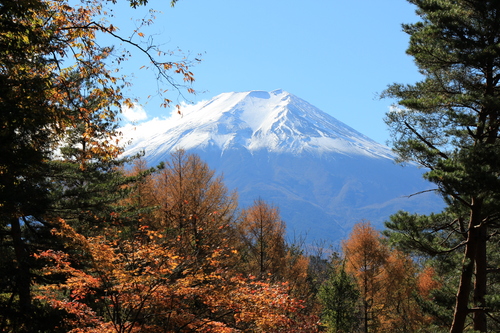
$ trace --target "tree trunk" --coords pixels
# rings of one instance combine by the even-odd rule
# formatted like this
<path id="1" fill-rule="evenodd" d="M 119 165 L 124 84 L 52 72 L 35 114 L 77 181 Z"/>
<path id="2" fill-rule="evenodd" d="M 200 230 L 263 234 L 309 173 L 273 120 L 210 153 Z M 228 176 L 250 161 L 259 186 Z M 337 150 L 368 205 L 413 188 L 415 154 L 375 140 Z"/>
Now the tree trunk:
<path id="1" fill-rule="evenodd" d="M 474 241 L 469 236 L 469 241 L 466 246 L 459 286 L 456 298 L 456 302 L 452 326 L 451 325 L 450 333 L 462 333 L 467 315 L 469 310 L 468 307 L 469 295 L 470 295 L 475 253 L 477 247 Z"/>
<path id="2" fill-rule="evenodd" d="M 478 230 L 478 236 L 477 234 L 478 241 L 476 253 L 475 268 L 475 275 L 474 294 L 473 298 L 475 311 L 473 317 L 473 325 L 475 331 L 483 332 L 487 332 L 487 322 L 485 297 L 487 292 L 487 251 L 486 247 L 487 239 L 487 226 L 481 226 Z"/>
<path id="3" fill-rule="evenodd" d="M 481 208 L 481 204 L 480 199 L 476 202 L 473 198 L 470 218 L 467 241 L 465 249 L 464 258 L 462 266 L 462 271 L 458 291 L 456 297 L 456 303 L 452 325 L 450 329 L 450 333 L 462 333 L 464 329 L 467 316 L 469 312 L 469 307 L 468 307 L 472 284 L 472 281 L 477 253 L 480 240 L 480 228 L 475 228 L 481 224 L 481 218 L 480 214 Z"/>
<path id="4" fill-rule="evenodd" d="M 31 296 L 30 287 L 31 283 L 30 274 L 28 263 L 28 257 L 22 237 L 20 222 L 18 218 L 11 218 L 11 235 L 13 243 L 15 258 L 17 263 L 16 272 L 16 287 L 19 298 L 20 311 L 24 314 L 29 314 L 31 306 Z"/>

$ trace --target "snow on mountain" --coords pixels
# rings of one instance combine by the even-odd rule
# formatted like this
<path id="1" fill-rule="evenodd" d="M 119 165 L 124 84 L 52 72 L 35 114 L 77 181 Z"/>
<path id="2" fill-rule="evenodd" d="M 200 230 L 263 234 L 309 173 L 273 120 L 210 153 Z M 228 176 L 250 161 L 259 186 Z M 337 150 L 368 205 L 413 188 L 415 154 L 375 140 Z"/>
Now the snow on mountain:
<path id="1" fill-rule="evenodd" d="M 180 148 L 198 154 L 211 168 L 224 175 L 225 182 L 229 189 L 238 189 L 241 207 L 251 205 L 253 200 L 260 197 L 279 206 L 289 234 L 307 234 L 308 240 L 323 239 L 334 241 L 346 236 L 353 224 L 362 219 L 369 219 L 378 227 L 393 214 L 401 209 L 425 214 L 443 208 L 443 201 L 432 193 L 415 196 L 410 195 L 430 189 L 432 185 L 422 179 L 422 171 L 414 166 L 402 167 L 394 163 L 394 154 L 385 146 L 379 144 L 294 95 L 281 90 L 270 92 L 258 91 L 223 93 L 207 101 L 183 107 L 180 115 L 175 112 L 166 119 L 155 119 L 136 126 L 128 125 L 122 128 L 125 141 L 131 142 L 124 154 L 130 155 L 143 151 L 150 166 L 169 159 L 170 152 Z"/>
<path id="2" fill-rule="evenodd" d="M 178 147 L 188 150 L 197 149 L 218 148 L 224 153 L 227 149 L 242 147 L 250 151 L 266 150 L 272 152 L 283 152 L 299 154 L 305 151 L 320 154 L 331 152 L 352 155 L 363 155 L 382 158 L 394 158 L 390 150 L 365 136 L 301 99 L 282 90 L 276 90 L 271 92 L 257 91 L 234 93 L 223 93 L 210 100 L 183 108 L 181 115 L 174 113 L 167 119 L 156 119 L 136 127 L 129 125 L 123 129 L 127 139 L 132 139 L 132 144 L 127 148 L 128 154 L 146 150 L 151 155 L 162 154 Z"/>

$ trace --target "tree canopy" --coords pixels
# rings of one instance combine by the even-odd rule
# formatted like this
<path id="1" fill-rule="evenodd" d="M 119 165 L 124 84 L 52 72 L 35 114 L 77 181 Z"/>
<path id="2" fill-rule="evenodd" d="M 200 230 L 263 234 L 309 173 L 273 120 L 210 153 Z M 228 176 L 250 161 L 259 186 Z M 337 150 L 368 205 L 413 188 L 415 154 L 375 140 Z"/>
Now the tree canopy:
<path id="1" fill-rule="evenodd" d="M 32 331 L 31 325 L 37 325 L 31 284 L 38 278 L 33 255 L 51 242 L 50 229 L 57 227 L 56 221 L 61 218 L 82 221 L 83 216 L 98 221 L 93 213 L 116 200 L 120 193 L 119 186 L 125 182 L 116 172 L 121 146 L 117 140 L 116 123 L 120 107 L 132 101 L 123 94 L 123 87 L 130 83 L 119 72 L 118 65 L 135 52 L 146 54 L 158 76 L 171 88 L 180 89 L 194 80 L 188 66 L 188 60 L 177 62 L 168 61 L 169 52 L 160 50 L 153 45 L 144 46 L 132 38 L 143 35 L 138 29 L 133 36 L 120 36 L 117 28 L 105 20 L 109 15 L 106 7 L 116 4 L 106 1 L 23 0 L 15 1 L 0 1 L 0 126 L 0 207 L 1 253 L 5 255 L 2 262 L 5 272 L 1 282 L 2 296 L 0 300 L 2 311 L 1 329 L 8 327 L 16 331 Z M 117 53 L 114 45 L 102 45 L 98 40 L 99 34 L 106 34 L 127 45 L 129 52 Z M 147 1 L 130 1 L 133 8 Z"/>
<path id="2" fill-rule="evenodd" d="M 414 84 L 393 84 L 384 92 L 383 96 L 397 99 L 397 104 L 387 116 L 387 122 L 392 130 L 394 147 L 402 161 L 414 161 L 429 169 L 425 177 L 438 186 L 436 190 L 445 198 L 448 206 L 445 214 L 410 219 L 404 214 L 396 215 L 388 226 L 406 242 L 435 255 L 449 251 L 463 251 L 464 255 L 456 297 L 455 312 L 450 332 L 462 332 L 470 315 L 472 315 L 474 329 L 483 332 L 488 330 L 487 318 L 495 312 L 496 305 L 489 303 L 487 294 L 493 291 L 487 287 L 493 265 L 487 244 L 496 241 L 498 228 L 500 184 L 499 176 L 500 168 L 499 134 L 500 118 L 500 29 L 500 4 L 496 1 L 409 0 L 417 9 L 420 20 L 416 23 L 403 25 L 403 29 L 410 37 L 410 45 L 406 52 L 414 58 L 420 72 L 424 76 L 423 80 Z"/>

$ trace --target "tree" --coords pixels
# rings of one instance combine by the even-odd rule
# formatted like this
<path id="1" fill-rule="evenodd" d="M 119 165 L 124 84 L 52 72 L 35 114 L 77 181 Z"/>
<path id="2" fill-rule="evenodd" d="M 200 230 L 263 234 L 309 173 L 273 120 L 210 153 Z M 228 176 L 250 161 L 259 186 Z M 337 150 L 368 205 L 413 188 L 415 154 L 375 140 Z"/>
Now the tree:
<path id="1" fill-rule="evenodd" d="M 317 291 L 313 281 L 314 277 L 312 276 L 310 258 L 306 253 L 303 241 L 298 241 L 297 239 L 293 242 L 285 241 L 285 256 L 282 260 L 281 270 L 275 273 L 274 279 L 281 279 L 287 282 L 290 288 L 291 295 L 301 300 L 305 300 L 307 309 L 304 309 L 304 312 L 317 313 L 317 302 L 316 295 Z"/>
<path id="2" fill-rule="evenodd" d="M 260 198 L 255 200 L 253 205 L 243 211 L 240 225 L 239 226 L 247 252 L 244 259 L 248 264 L 251 273 L 261 278 L 265 278 L 268 274 L 273 275 L 282 276 L 286 253 L 284 234 L 285 232 L 285 226 L 280 217 L 279 210 L 275 207 L 268 204 Z"/>
<path id="3" fill-rule="evenodd" d="M 410 256 L 396 249 L 390 248 L 380 234 L 367 222 L 360 222 L 355 225 L 349 238 L 342 243 L 345 260 L 345 271 L 355 279 L 360 301 L 362 328 L 364 332 L 414 332 L 420 329 L 429 328 L 432 322 L 424 316 L 421 303 L 421 298 L 426 297 L 437 288 L 437 285 L 430 282 L 429 272 L 424 276 Z"/>
<path id="4" fill-rule="evenodd" d="M 383 282 L 380 277 L 383 273 L 385 263 L 389 254 L 387 248 L 381 244 L 379 235 L 367 221 L 355 224 L 351 232 L 349 239 L 342 243 L 342 247 L 346 260 L 346 272 L 352 275 L 356 279 L 362 304 L 361 309 L 363 332 L 370 332 L 378 329 L 382 304 L 383 286 Z"/>
<path id="5" fill-rule="evenodd" d="M 76 266 L 73 259 L 62 251 L 45 250 L 37 256 L 54 263 L 41 269 L 45 276 L 57 274 L 66 276 L 65 282 L 55 285 L 42 286 L 37 298 L 67 313 L 65 320 L 58 325 L 72 332 L 247 332 L 317 332 L 317 316 L 300 314 L 304 302 L 289 296 L 287 283 L 271 283 L 244 278 L 230 273 L 225 265 L 225 253 L 238 254 L 222 249 L 214 250 L 210 256 L 203 259 L 207 263 L 200 265 L 178 255 L 170 240 L 161 233 L 144 226 L 137 229 L 131 238 L 123 239 L 114 229 L 95 237 L 85 237 L 76 233 L 65 221 L 60 221 L 60 235 L 83 253 L 79 260 L 88 260 L 92 264 L 84 270 Z M 210 275 L 203 267 L 212 266 Z"/>
<path id="6" fill-rule="evenodd" d="M 422 310 L 422 316 L 428 327 L 434 328 L 435 331 L 444 331 L 448 329 L 451 323 L 453 302 L 454 300 L 449 297 L 448 286 L 445 285 L 444 280 L 448 285 L 448 281 L 454 281 L 446 276 L 446 280 L 442 275 L 438 275 L 437 271 L 430 265 L 426 265 L 419 273 L 417 279 L 417 285 L 419 298 L 416 300 Z"/>
<path id="7" fill-rule="evenodd" d="M 428 216 L 399 212 L 392 216 L 390 221 L 385 223 L 388 229 L 383 232 L 387 237 L 389 244 L 418 261 L 422 265 L 432 269 L 443 283 L 429 294 L 426 290 L 421 292 L 420 306 L 423 312 L 434 326 L 444 329 L 451 326 L 453 318 L 453 309 L 459 280 L 462 257 L 458 251 L 448 251 L 460 245 L 464 238 L 460 233 L 450 234 L 445 230 L 439 230 L 446 227 L 450 220 L 450 214 L 445 212 L 438 214 L 432 214 Z"/>
<path id="8" fill-rule="evenodd" d="M 441 221 L 429 217 L 424 229 L 444 232 L 444 240 L 451 238 L 458 241 L 447 248 L 436 249 L 440 251 L 464 251 L 451 332 L 463 332 L 468 316 L 472 313 L 474 330 L 484 332 L 488 331 L 487 317 L 493 314 L 487 302 L 489 274 L 499 274 L 492 270 L 488 261 L 488 241 L 496 241 L 499 223 L 500 153 L 499 146 L 500 106 L 499 92 L 500 66 L 500 4 L 496 1 L 408 0 L 417 6 L 417 13 L 422 20 L 414 24 L 403 25 L 404 31 L 410 35 L 410 44 L 407 53 L 413 57 L 424 79 L 413 85 L 392 84 L 382 96 L 396 98 L 398 107 L 387 114 L 387 122 L 392 129 L 394 146 L 402 161 L 414 161 L 427 168 L 426 178 L 437 185 L 437 190 L 445 199 L 448 205 L 448 221 Z M 405 229 L 402 220 L 397 229 Z"/>
<path id="9" fill-rule="evenodd" d="M 222 176 L 215 176 L 215 172 L 195 154 L 189 154 L 182 150 L 177 150 L 171 154 L 170 160 L 166 162 L 163 169 L 153 176 L 152 204 L 157 207 L 154 217 L 154 227 L 165 231 L 178 245 L 179 252 L 194 258 L 204 258 L 217 248 L 229 244 L 234 238 L 234 231 L 236 218 L 237 198 L 236 192 L 229 192 L 223 182 Z"/>
<path id="10" fill-rule="evenodd" d="M 0 37 L 0 109 L 0 153 L 2 157 L 0 164 L 0 211 L 3 253 L 9 254 L 11 259 L 9 265 L 12 269 L 5 270 L 13 275 L 3 278 L 2 285 L 10 297 L 7 302 L 2 302 L 2 312 L 13 319 L 17 313 L 21 319 L 23 313 L 29 313 L 31 306 L 30 273 L 28 266 L 30 252 L 23 242 L 21 216 L 39 215 L 48 201 L 46 189 L 48 185 L 44 178 L 47 168 L 43 161 L 49 156 L 50 142 L 46 138 L 50 136 L 50 127 L 58 111 L 57 107 L 50 103 L 50 92 L 45 88 L 51 85 L 50 68 L 56 63 L 46 56 L 53 47 L 50 34 L 38 34 L 36 11 L 46 10 L 44 4 L 37 1 L 21 1 L 17 2 L 3 1 L 1 5 L 0 16 L 2 30 Z M 22 321 L 13 325 L 22 331 Z M 2 326 L 10 324 L 2 317 Z M 14 300 L 14 295 L 18 296 L 17 309 Z"/>
<path id="11" fill-rule="evenodd" d="M 51 181 L 50 198 L 51 203 L 41 223 L 59 218 L 63 218 L 81 233 L 88 234 L 103 226 L 111 212 L 118 213 L 122 208 L 118 207 L 118 202 L 128 194 L 128 190 L 125 185 L 137 181 L 136 177 L 127 177 L 122 170 L 125 164 L 131 160 L 119 158 L 122 148 L 118 146 L 118 140 L 116 112 L 109 103 L 114 97 L 103 95 L 93 77 L 85 78 L 75 77 L 71 87 L 73 91 L 67 112 L 74 120 L 72 126 L 66 128 L 59 138 L 58 153 L 53 156 L 48 164 L 51 172 L 46 176 Z"/>
<path id="12" fill-rule="evenodd" d="M 182 88 L 169 73 L 177 72 L 187 84 L 194 79 L 187 62 L 170 62 L 152 55 L 158 51 L 153 45 L 143 47 L 133 39 L 118 35 L 117 28 L 105 21 L 106 15 L 105 5 L 111 2 L 97 0 L 77 2 L 34 0 L 0 1 L 0 155 L 0 207 L 1 253 L 8 256 L 2 262 L 5 274 L 2 278 L 1 316 L 0 325 L 1 330 L 35 331 L 32 287 L 35 265 L 32 256 L 39 244 L 30 239 L 31 235 L 44 233 L 49 239 L 54 216 L 48 213 L 48 208 L 64 207 L 65 213 L 75 215 L 81 212 L 67 210 L 69 201 L 56 203 L 55 184 L 62 184 L 61 177 L 66 172 L 65 184 L 70 184 L 73 175 L 49 162 L 57 157 L 55 153 L 62 139 L 73 129 L 82 139 L 83 151 L 92 152 L 92 156 L 86 156 L 87 162 L 78 166 L 90 172 L 93 156 L 98 156 L 111 162 L 119 151 L 116 142 L 108 140 L 114 133 L 104 126 L 99 128 L 104 132 L 96 132 L 96 121 L 113 123 L 121 105 L 132 103 L 122 93 L 122 86 L 127 83 L 124 77 L 116 74 L 114 65 L 127 59 L 121 54 L 114 58 L 113 47 L 95 42 L 99 33 L 111 35 L 138 51 L 148 56 L 159 76 L 178 89 Z M 131 6 L 144 5 L 147 1 L 130 1 Z M 140 37 L 143 32 L 136 31 Z M 69 190 L 63 186 L 58 189 Z"/>
<path id="13" fill-rule="evenodd" d="M 358 306 L 359 291 L 353 277 L 348 274 L 345 270 L 345 260 L 334 259 L 332 265 L 332 269 L 328 278 L 321 286 L 318 293 L 319 299 L 323 307 L 322 314 L 322 321 L 327 325 L 327 332 L 331 333 L 352 332 L 358 325 L 359 316 L 357 312 Z"/>
<path id="14" fill-rule="evenodd" d="M 381 332 L 414 332 L 426 328 L 427 324 L 427 320 L 422 314 L 418 300 L 420 292 L 424 292 L 428 294 L 436 288 L 436 284 L 428 283 L 424 288 L 424 274 L 419 278 L 416 266 L 410 257 L 397 250 L 392 249 L 384 265 L 383 271 L 380 277 L 382 283 L 380 301 L 383 305 L 379 317 Z M 419 290 L 420 282 L 422 285 L 422 291 Z"/>

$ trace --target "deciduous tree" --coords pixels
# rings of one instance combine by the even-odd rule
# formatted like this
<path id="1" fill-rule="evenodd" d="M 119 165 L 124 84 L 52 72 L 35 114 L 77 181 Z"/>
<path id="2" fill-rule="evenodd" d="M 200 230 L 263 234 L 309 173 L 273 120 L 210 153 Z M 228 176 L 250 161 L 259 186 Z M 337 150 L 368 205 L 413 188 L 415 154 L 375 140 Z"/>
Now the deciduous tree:
<path id="1" fill-rule="evenodd" d="M 379 323 L 383 305 L 383 282 L 381 279 L 389 253 L 388 249 L 380 242 L 380 236 L 369 222 L 361 222 L 356 224 L 353 228 L 349 238 L 343 242 L 342 247 L 346 260 L 346 266 L 345 270 L 355 278 L 359 289 L 362 306 L 361 310 L 363 331 L 366 332 L 376 331 L 379 327 Z"/>
<path id="2" fill-rule="evenodd" d="M 379 316 L 380 328 L 380 332 L 416 332 L 427 327 L 427 322 L 424 317 L 418 301 L 419 294 L 420 292 L 428 294 L 437 287 L 435 284 L 428 283 L 423 290 L 419 290 L 419 283 L 424 282 L 423 278 L 429 276 L 423 275 L 420 281 L 416 266 L 410 257 L 397 250 L 392 249 L 384 265 L 384 268 L 380 278 L 382 285 L 381 289 L 382 293 L 378 302 L 382 303 L 381 312 Z"/>
<path id="3" fill-rule="evenodd" d="M 164 168 L 154 175 L 153 205 L 157 206 L 155 227 L 163 229 L 178 245 L 179 251 L 194 258 L 203 258 L 210 254 L 216 248 L 225 246 L 233 240 L 236 217 L 237 199 L 236 192 L 230 192 L 224 184 L 221 176 L 215 176 L 215 172 L 195 154 L 189 154 L 182 150 L 172 152 L 170 160 L 166 162 Z"/>
<path id="4" fill-rule="evenodd" d="M 272 283 L 231 274 L 227 269 L 225 256 L 238 254 L 221 248 L 213 251 L 209 257 L 204 258 L 207 264 L 201 265 L 178 255 L 171 243 L 163 234 L 146 227 L 139 228 L 132 239 L 123 239 L 114 230 L 99 236 L 88 238 L 78 234 L 61 219 L 58 234 L 84 253 L 80 258 L 91 262 L 90 268 L 82 270 L 75 266 L 75 261 L 62 251 L 44 251 L 37 256 L 54 263 L 43 268 L 44 275 L 60 274 L 66 277 L 65 283 L 43 286 L 38 294 L 39 299 L 67 313 L 67 318 L 61 325 L 72 332 L 251 332 L 317 332 L 317 316 L 302 314 L 303 301 L 291 297 L 287 283 Z M 207 274 L 206 265 L 213 267 Z"/>
<path id="5" fill-rule="evenodd" d="M 278 208 L 270 205 L 260 198 L 254 201 L 254 204 L 243 211 L 241 221 L 239 225 L 240 232 L 243 238 L 245 247 L 245 255 L 244 259 L 248 264 L 250 273 L 265 279 L 268 274 L 282 276 L 285 264 L 286 250 L 284 235 L 285 233 L 285 227 L 284 223 L 281 219 Z"/>
<path id="6" fill-rule="evenodd" d="M 430 295 L 438 286 L 429 281 L 430 273 L 424 274 L 419 271 L 417 266 L 410 256 L 396 249 L 392 249 L 386 245 L 380 233 L 375 230 L 368 222 L 360 222 L 354 226 L 350 238 L 343 242 L 343 249 L 346 265 L 344 270 L 355 279 L 361 302 L 361 310 L 362 328 L 364 332 L 415 332 L 421 329 L 430 328 L 433 323 L 424 314 L 420 300 Z M 427 281 L 426 286 L 420 285 Z"/>

